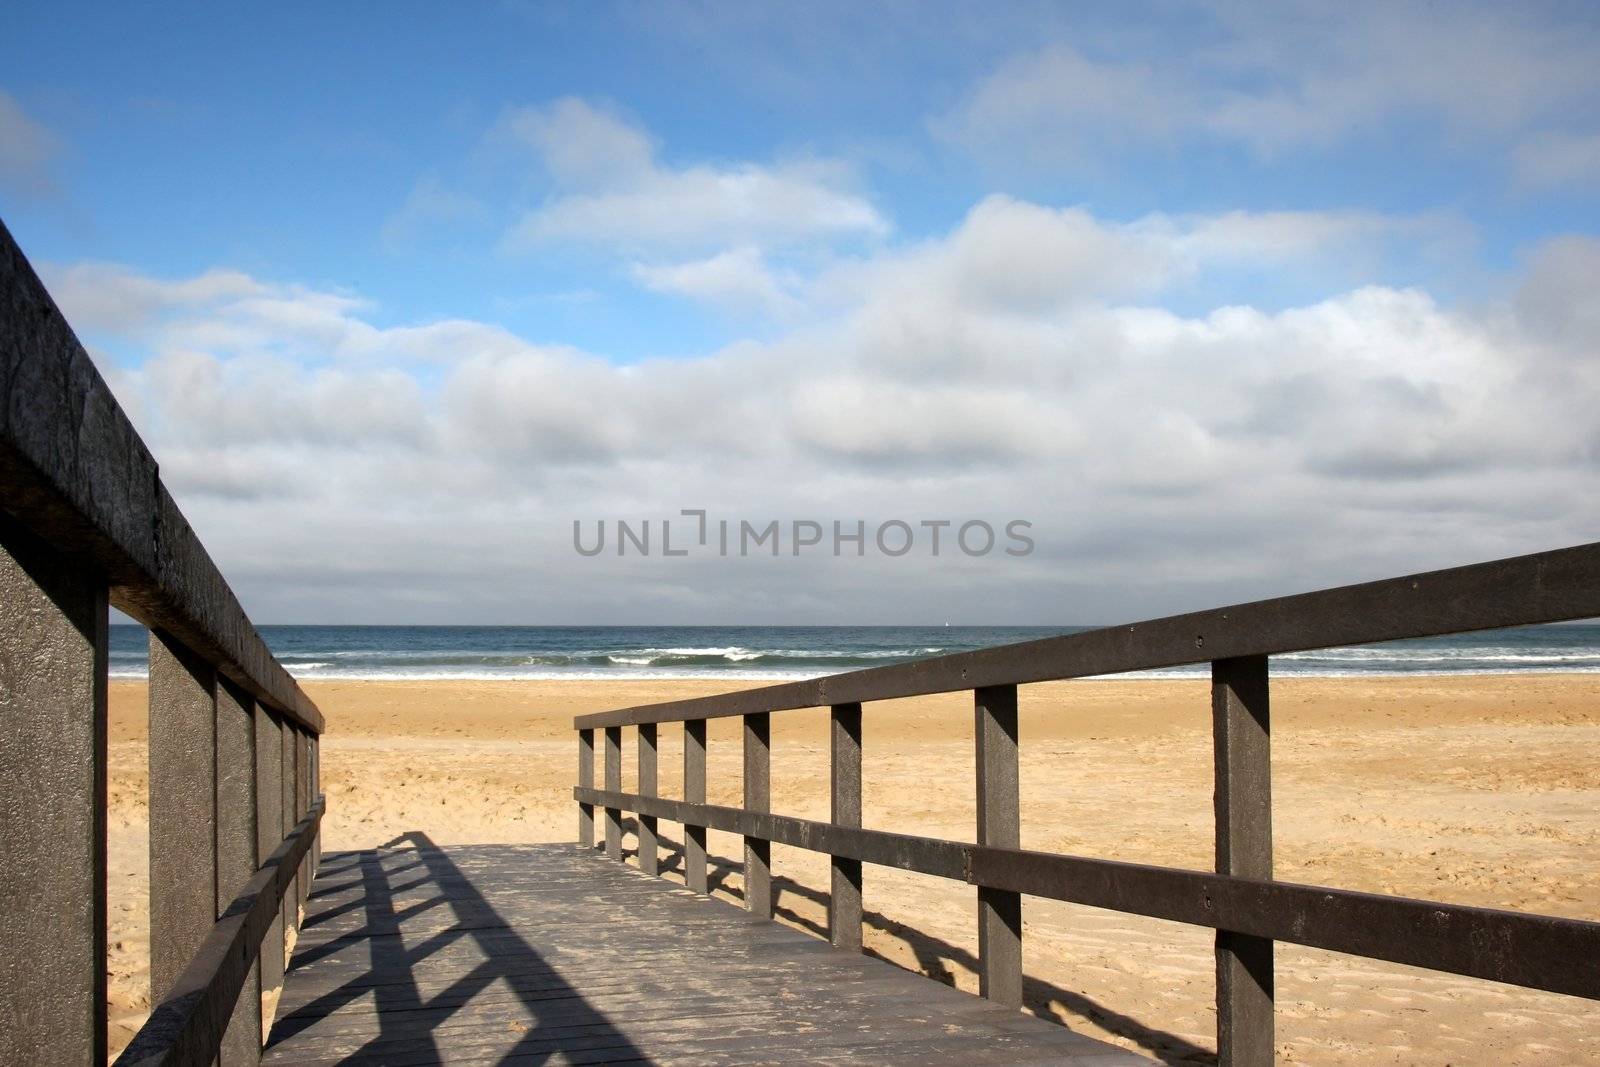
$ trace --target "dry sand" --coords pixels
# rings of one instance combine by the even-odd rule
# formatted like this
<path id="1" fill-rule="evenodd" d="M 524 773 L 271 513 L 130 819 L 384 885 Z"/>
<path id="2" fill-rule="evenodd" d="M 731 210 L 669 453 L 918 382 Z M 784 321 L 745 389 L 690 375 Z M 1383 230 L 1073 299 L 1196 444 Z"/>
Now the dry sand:
<path id="1" fill-rule="evenodd" d="M 1600 760 L 1600 677 L 1503 677 L 1276 681 L 1273 688 L 1276 874 L 1288 880 L 1593 919 L 1600 916 Z M 418 829 L 440 844 L 566 840 L 575 837 L 573 713 L 715 692 L 719 682 L 542 682 L 314 683 L 305 687 L 326 713 L 324 850 L 372 847 Z M 1208 688 L 1202 682 L 1133 680 L 1033 685 L 1021 691 L 1021 757 L 1024 847 L 1205 869 L 1213 862 Z M 1289 1063 L 1544 1064 L 1600 1063 L 1600 1004 L 1298 948 L 1278 946 L 1278 1059 Z M 1211 932 L 1191 927 L 1033 899 L 1025 902 L 1026 1007 L 1089 1034 L 1177 1062 L 1206 1061 L 1214 1044 Z M 864 722 L 865 825 L 971 841 L 974 816 L 970 696 L 953 695 L 868 705 Z M 110 855 L 113 1047 L 121 1047 L 147 1010 L 144 685 L 112 683 Z M 974 891 L 934 878 L 867 868 L 868 951 L 971 990 L 975 985 Z M 774 717 L 773 810 L 826 819 L 828 785 L 825 711 L 787 712 Z M 825 920 L 826 858 L 774 847 L 780 918 L 817 931 Z M 711 723 L 710 800 L 737 805 L 742 790 L 736 720 Z M 681 731 L 661 729 L 661 789 L 681 796 Z M 710 849 L 727 863 L 719 894 L 737 894 L 739 840 L 712 832 Z M 633 737 L 625 731 L 625 788 L 633 783 Z"/>

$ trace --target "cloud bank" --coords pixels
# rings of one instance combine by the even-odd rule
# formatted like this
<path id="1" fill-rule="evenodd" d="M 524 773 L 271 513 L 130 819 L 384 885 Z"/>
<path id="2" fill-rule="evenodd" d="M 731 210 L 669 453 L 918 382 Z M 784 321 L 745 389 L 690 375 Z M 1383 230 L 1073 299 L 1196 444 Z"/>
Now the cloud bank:
<path id="1" fill-rule="evenodd" d="M 222 271 L 166 280 L 103 264 L 50 271 L 50 288 L 92 347 L 138 347 L 142 360 L 101 363 L 194 522 L 259 618 L 281 621 L 760 622 L 1104 622 L 1590 540 L 1600 517 L 1593 486 L 1600 469 L 1600 331 L 1591 296 L 1600 280 L 1600 241 L 1575 236 L 1539 246 L 1496 294 L 1472 306 L 1449 304 L 1419 288 L 1327 284 L 1326 263 L 1434 228 L 1431 222 L 1356 213 L 1243 213 L 1111 221 L 1086 210 L 996 196 L 979 201 L 949 232 L 915 244 L 839 257 L 808 276 L 764 280 L 756 246 L 714 253 L 700 268 L 640 269 L 645 286 L 781 311 L 789 326 L 691 359 L 617 364 L 601 353 L 539 343 L 470 319 L 382 327 L 364 299 Z M 576 555 L 571 522 L 673 517 L 684 507 L 752 520 L 1029 519 L 1039 549 L 1027 559 L 674 559 Z M 607 123 L 550 164 L 570 179 L 663 173 L 650 145 Z M 1242 263 L 1328 285 L 1317 297 L 1271 309 L 1231 300 L 1178 312 L 1173 294 L 1209 292 Z M 559 107 L 538 121 L 592 123 L 593 115 Z"/>

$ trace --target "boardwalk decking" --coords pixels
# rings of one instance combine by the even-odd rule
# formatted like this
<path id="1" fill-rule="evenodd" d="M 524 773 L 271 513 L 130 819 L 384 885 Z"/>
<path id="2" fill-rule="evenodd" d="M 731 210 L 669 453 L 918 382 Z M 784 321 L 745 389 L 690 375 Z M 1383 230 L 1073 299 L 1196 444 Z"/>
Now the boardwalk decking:
<path id="1" fill-rule="evenodd" d="M 1149 1062 L 1138 1056 L 817 939 L 567 845 L 438 847 L 416 835 L 395 848 L 324 855 L 264 1059 L 271 1064 L 602 1063 L 718 1064 L 753 1063 L 1083 1064 L 1098 1067 Z"/>

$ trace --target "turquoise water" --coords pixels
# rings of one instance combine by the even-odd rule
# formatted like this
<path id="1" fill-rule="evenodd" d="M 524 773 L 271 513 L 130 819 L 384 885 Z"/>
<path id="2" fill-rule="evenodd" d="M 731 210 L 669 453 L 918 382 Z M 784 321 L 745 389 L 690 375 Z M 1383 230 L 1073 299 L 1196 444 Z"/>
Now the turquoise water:
<path id="1" fill-rule="evenodd" d="M 1079 631 L 1085 627 L 639 627 L 301 626 L 262 626 L 262 636 L 291 673 L 303 679 L 702 678 L 790 679 L 811 677 Z M 1600 672 L 1600 624 L 1540 626 L 1285 655 L 1272 658 L 1274 673 L 1296 675 L 1440 674 L 1544 671 Z M 112 626 L 109 652 L 113 677 L 142 676 L 146 670 L 146 635 L 141 626 Z M 1150 672 L 1154 676 L 1205 676 L 1204 665 Z"/>

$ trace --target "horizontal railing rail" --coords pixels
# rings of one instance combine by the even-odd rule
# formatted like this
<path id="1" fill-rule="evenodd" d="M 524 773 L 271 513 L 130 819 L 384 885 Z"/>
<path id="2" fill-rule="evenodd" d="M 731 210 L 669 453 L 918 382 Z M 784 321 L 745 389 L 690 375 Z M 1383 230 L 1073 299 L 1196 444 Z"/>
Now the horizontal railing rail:
<path id="1" fill-rule="evenodd" d="M 981 886 L 1216 929 L 1226 929 L 1283 942 L 1592 999 L 1600 999 L 1600 923 L 1595 922 L 1118 861 L 994 847 L 852 827 L 721 806 L 694 804 L 638 794 L 579 788 L 574 797 L 584 803 L 757 838 L 792 847 Z"/>
<path id="2" fill-rule="evenodd" d="M 113 605 L 149 628 L 149 812 L 151 1024 L 140 1034 L 139 1062 L 257 1063 L 262 1045 L 262 990 L 282 982 L 287 931 L 296 925 L 318 854 L 321 713 L 269 650 L 159 478 L 158 466 L 8 231 L 0 224 L 0 723 L 0 778 L 7 801 L 0 810 L 0 1017 L 0 1063 L 103 1064 L 107 1059 L 106 878 L 109 610 Z M 191 1012 L 165 1047 L 160 1036 L 176 1010 Z"/>
<path id="3" fill-rule="evenodd" d="M 684 825 L 684 878 L 691 890 L 707 893 L 707 829 L 743 836 L 746 907 L 771 919 L 771 843 L 830 855 L 829 938 L 838 946 L 860 950 L 862 864 L 892 867 L 967 883 L 977 889 L 980 993 L 1015 1007 L 1022 998 L 1022 897 L 1048 898 L 1215 929 L 1218 1049 L 1223 1064 L 1257 1066 L 1273 1060 L 1273 946 L 1277 941 L 1600 1000 L 1600 922 L 1275 881 L 1272 874 L 1269 655 L 1600 616 L 1600 543 L 1583 546 L 780 685 L 577 716 L 579 843 L 596 846 L 595 809 L 604 813 L 603 848 L 612 859 L 622 860 L 623 811 L 635 813 L 640 870 L 658 872 L 658 820 Z M 1215 762 L 1216 871 L 1207 872 L 1021 849 L 1017 709 L 1018 685 L 1209 662 Z M 977 810 L 976 843 L 907 835 L 861 827 L 861 721 L 865 702 L 964 690 L 973 691 Z M 827 823 L 770 813 L 770 713 L 816 707 L 830 708 L 831 818 Z M 706 804 L 707 719 L 743 717 L 744 799 L 741 808 Z M 662 798 L 657 787 L 658 725 L 684 723 L 684 799 Z M 637 726 L 638 792 L 621 789 L 622 730 Z M 603 787 L 595 788 L 595 730 L 604 736 Z"/>
<path id="4" fill-rule="evenodd" d="M 41 539 L 70 553 L 80 566 L 94 568 L 106 579 L 111 604 L 147 626 L 172 634 L 257 700 L 316 734 L 323 730 L 322 715 L 271 653 L 160 480 L 158 465 L 8 231 L 0 224 L 0 390 L 0 486 L 5 508 Z"/>
<path id="5" fill-rule="evenodd" d="M 587 729 L 734 716 L 961 691 L 994 685 L 1021 684 L 1202 664 L 1224 659 L 1287 653 L 1600 616 L 1600 546 L 1600 542 L 1550 552 L 1277 598 L 1130 624 L 716 695 L 577 716 L 574 727 Z"/>

